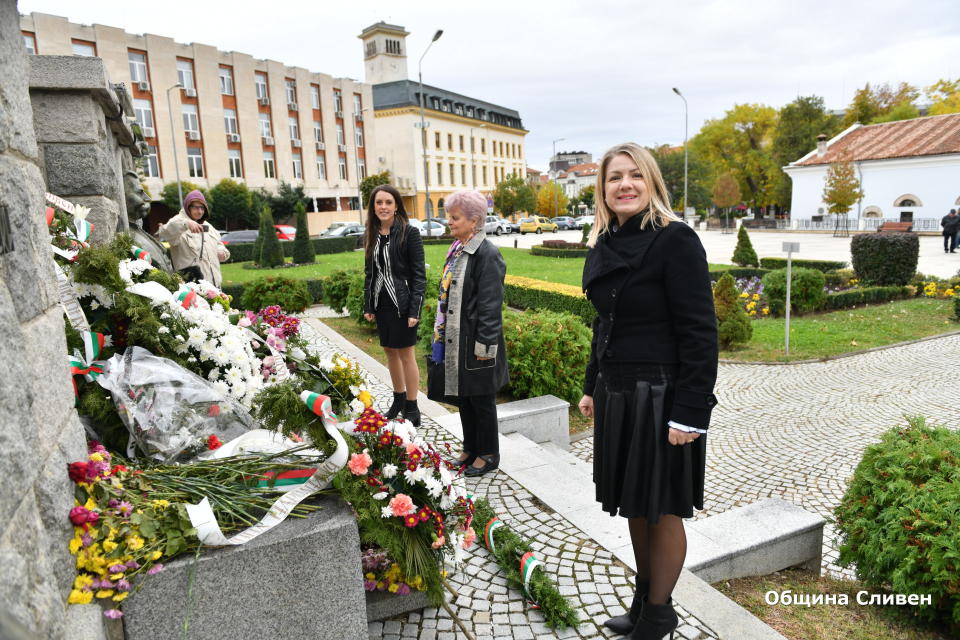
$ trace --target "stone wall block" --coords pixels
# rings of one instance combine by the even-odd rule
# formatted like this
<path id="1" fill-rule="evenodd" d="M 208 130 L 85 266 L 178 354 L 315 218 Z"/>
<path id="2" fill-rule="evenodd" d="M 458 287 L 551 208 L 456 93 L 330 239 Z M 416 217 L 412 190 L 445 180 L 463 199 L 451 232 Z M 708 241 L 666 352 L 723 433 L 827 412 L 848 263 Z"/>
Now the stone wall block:
<path id="1" fill-rule="evenodd" d="M 28 54 L 24 45 L 20 30 L 20 20 L 16 2 L 6 0 L 0 3 L 0 58 L 3 62 L 0 66 L 0 154 L 12 151 L 17 152 L 29 158 L 35 158 L 37 154 L 37 147 L 33 130 L 33 118 L 27 86 L 23 79 L 28 73 Z"/>
<path id="2" fill-rule="evenodd" d="M 109 198 L 100 195 L 69 198 L 74 205 L 81 205 L 91 208 L 86 218 L 93 226 L 89 242 L 93 245 L 107 245 L 112 241 L 117 227 L 119 212 L 117 203 Z"/>
<path id="3" fill-rule="evenodd" d="M 7 208 L 14 241 L 14 251 L 0 257 L 0 273 L 8 288 L 20 322 L 24 322 L 39 315 L 42 311 L 58 302 L 54 266 L 48 232 L 45 225 L 43 180 L 37 166 L 7 155 L 0 155 L 0 200 Z"/>
<path id="4" fill-rule="evenodd" d="M 74 393 L 66 358 L 67 350 L 64 328 L 65 319 L 60 305 L 48 309 L 37 317 L 22 325 L 24 348 L 30 359 L 23 364 L 29 367 L 32 375 L 26 377 L 30 382 L 34 400 L 32 404 L 33 424 L 38 425 L 38 448 L 44 457 L 57 448 L 60 434 L 74 410 Z"/>
<path id="5" fill-rule="evenodd" d="M 6 527 L 0 539 L 0 568 L 4 577 L 0 582 L 0 600 L 11 614 L 34 632 L 38 638 L 52 639 L 64 637 L 66 624 L 65 603 L 62 599 L 51 568 L 51 559 L 46 556 L 46 533 L 40 518 L 38 504 L 33 491 L 27 491 L 11 519 L 5 521 Z"/>
<path id="6" fill-rule="evenodd" d="M 105 157 L 98 145 L 45 144 L 44 154 L 46 175 L 48 188 L 50 192 L 69 200 L 74 196 L 102 195 L 106 193 L 106 168 L 109 158 Z"/>
<path id="7" fill-rule="evenodd" d="M 25 56 L 29 63 L 28 82 L 31 89 L 109 91 L 109 78 L 102 58 L 56 55 L 40 55 L 38 56 Z M 15 12 L 13 13 L 15 24 L 19 25 L 19 18 Z M 22 38 L 18 43 L 22 50 Z M 19 34 L 19 26 L 15 32 Z"/>
<path id="8" fill-rule="evenodd" d="M 100 137 L 97 124 L 100 108 L 94 101 L 89 91 L 73 91 L 55 92 L 34 90 L 30 92 L 36 137 L 38 143 L 84 143 L 93 144 L 99 142 Z"/>

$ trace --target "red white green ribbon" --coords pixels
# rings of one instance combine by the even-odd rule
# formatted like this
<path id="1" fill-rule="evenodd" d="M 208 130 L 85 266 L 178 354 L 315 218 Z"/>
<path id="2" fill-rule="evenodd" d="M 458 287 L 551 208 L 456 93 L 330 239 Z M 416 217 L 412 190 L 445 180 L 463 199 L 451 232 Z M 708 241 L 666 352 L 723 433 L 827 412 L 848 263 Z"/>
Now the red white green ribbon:
<path id="1" fill-rule="evenodd" d="M 76 239 L 85 246 L 88 246 L 86 242 L 89 238 L 92 231 L 93 225 L 86 220 L 75 216 L 74 223 L 76 230 Z"/>
<path id="2" fill-rule="evenodd" d="M 82 331 L 81 336 L 83 341 L 87 362 L 92 362 L 98 358 L 104 346 L 104 335 L 99 333 L 88 331 Z"/>
<path id="3" fill-rule="evenodd" d="M 520 569 L 523 582 L 524 590 L 529 598 L 530 596 L 529 583 L 534 571 L 539 568 L 543 571 L 546 569 L 544 563 L 535 556 L 533 552 L 528 552 L 522 557 Z"/>
<path id="4" fill-rule="evenodd" d="M 71 378 L 75 393 L 75 406 L 79 406 L 79 393 L 73 375 L 83 375 L 88 382 L 92 382 L 103 374 L 106 362 L 96 359 L 102 351 L 104 339 L 103 334 L 82 330 L 81 334 L 84 344 L 86 359 L 68 355 L 68 361 L 70 366 Z"/>
<path id="5" fill-rule="evenodd" d="M 196 306 L 197 294 L 190 290 L 181 290 L 176 297 L 176 298 L 184 309 L 188 309 L 193 306 Z"/>
<path id="6" fill-rule="evenodd" d="M 138 247 L 134 246 L 132 248 L 132 253 L 135 260 L 142 260 L 147 262 L 151 262 L 151 255 L 146 251 Z"/>
<path id="7" fill-rule="evenodd" d="M 505 524 L 498 518 L 492 518 L 487 524 L 485 528 L 485 542 L 488 549 L 491 553 L 495 553 L 495 544 L 493 534 L 495 530 L 503 526 Z"/>

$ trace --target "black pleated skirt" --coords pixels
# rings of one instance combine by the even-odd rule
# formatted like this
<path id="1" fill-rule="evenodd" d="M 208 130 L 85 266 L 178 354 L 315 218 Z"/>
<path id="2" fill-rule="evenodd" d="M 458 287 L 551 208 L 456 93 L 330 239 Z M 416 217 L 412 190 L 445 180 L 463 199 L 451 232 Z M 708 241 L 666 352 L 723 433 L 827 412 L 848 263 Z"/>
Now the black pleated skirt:
<path id="1" fill-rule="evenodd" d="M 594 479 L 597 500 L 606 512 L 628 518 L 646 518 L 649 524 L 657 524 L 661 515 L 674 515 L 684 518 L 694 517 L 693 509 L 703 510 L 706 445 L 706 433 L 686 445 L 670 445 L 668 438 L 668 414 L 673 401 L 676 366 L 643 364 L 601 366 L 594 395 Z"/>

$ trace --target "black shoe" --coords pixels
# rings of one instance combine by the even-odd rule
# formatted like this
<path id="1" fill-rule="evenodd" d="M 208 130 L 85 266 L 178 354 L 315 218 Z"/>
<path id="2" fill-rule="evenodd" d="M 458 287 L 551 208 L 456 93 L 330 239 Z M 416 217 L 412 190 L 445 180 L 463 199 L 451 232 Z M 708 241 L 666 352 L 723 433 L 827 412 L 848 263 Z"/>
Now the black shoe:
<path id="1" fill-rule="evenodd" d="M 472 465 L 466 468 L 465 473 L 466 476 L 471 477 L 480 476 L 498 468 L 500 459 L 500 454 L 493 454 L 491 455 L 478 455 L 477 457 L 485 461 L 485 463 L 483 467 L 478 468 Z"/>
<path id="2" fill-rule="evenodd" d="M 412 423 L 415 428 L 420 428 L 421 414 L 416 400 L 404 400 L 403 419 Z"/>
<path id="3" fill-rule="evenodd" d="M 679 621 L 676 613 L 673 608 L 672 598 L 665 605 L 656 605 L 649 603 L 648 596 L 644 596 L 642 600 L 641 611 L 635 628 L 624 640 L 661 640 L 668 634 L 672 640 Z"/>
<path id="4" fill-rule="evenodd" d="M 467 458 L 462 460 L 458 460 L 454 463 L 456 467 L 461 468 L 465 467 L 474 463 L 477 457 L 475 454 L 467 454 Z"/>
<path id="5" fill-rule="evenodd" d="M 406 399 L 406 392 L 400 393 L 394 392 L 393 394 L 394 398 L 393 403 L 384 416 L 387 420 L 394 420 L 401 412 L 403 410 Z"/>
<path id="6" fill-rule="evenodd" d="M 649 582 L 637 582 L 635 594 L 630 609 L 628 613 L 614 617 L 604 622 L 604 626 L 621 635 L 626 635 L 632 632 L 636 625 L 640 615 L 643 597 L 649 593 Z"/>

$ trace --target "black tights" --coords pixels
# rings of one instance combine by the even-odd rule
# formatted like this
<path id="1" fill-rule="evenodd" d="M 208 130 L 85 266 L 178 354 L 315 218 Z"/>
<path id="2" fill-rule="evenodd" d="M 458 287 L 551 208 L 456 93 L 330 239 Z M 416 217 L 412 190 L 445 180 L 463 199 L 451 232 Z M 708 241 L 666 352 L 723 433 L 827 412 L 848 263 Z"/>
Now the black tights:
<path id="1" fill-rule="evenodd" d="M 632 518 L 628 520 L 637 568 L 636 582 L 650 581 L 648 601 L 652 604 L 662 605 L 667 603 L 678 580 L 684 563 L 687 543 L 682 518 L 672 515 L 661 515 L 657 525 L 648 525 L 645 518 Z"/>

